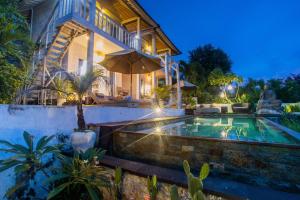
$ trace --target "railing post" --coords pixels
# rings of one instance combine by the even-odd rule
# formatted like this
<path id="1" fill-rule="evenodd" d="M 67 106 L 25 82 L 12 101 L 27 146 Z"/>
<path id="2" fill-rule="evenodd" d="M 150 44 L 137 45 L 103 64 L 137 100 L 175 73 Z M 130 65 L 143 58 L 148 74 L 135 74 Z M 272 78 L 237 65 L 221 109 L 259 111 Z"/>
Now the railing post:
<path id="1" fill-rule="evenodd" d="M 176 63 L 176 70 L 177 86 L 177 108 L 180 109 L 182 108 L 182 96 L 180 84 L 180 76 L 179 65 L 180 64 Z"/>
<path id="2" fill-rule="evenodd" d="M 90 13 L 89 19 L 92 24 L 95 25 L 95 21 L 96 9 L 96 0 L 90 0 L 90 10 L 89 15 Z"/>

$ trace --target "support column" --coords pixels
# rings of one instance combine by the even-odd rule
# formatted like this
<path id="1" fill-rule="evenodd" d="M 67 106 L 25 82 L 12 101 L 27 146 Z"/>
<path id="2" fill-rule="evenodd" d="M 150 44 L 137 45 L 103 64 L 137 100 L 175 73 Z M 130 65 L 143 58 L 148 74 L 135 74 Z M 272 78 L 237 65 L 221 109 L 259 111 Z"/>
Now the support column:
<path id="1" fill-rule="evenodd" d="M 164 68 L 165 72 L 165 81 L 166 85 L 169 85 L 169 75 L 168 77 L 169 73 L 168 71 L 170 71 L 168 69 L 169 57 L 167 52 L 165 55 L 165 64 Z"/>
<path id="2" fill-rule="evenodd" d="M 142 45 L 141 40 L 142 42 L 141 35 L 141 21 L 139 17 L 137 19 L 137 49 L 138 51 L 142 51 Z M 141 83 L 140 76 L 138 73 L 136 76 L 136 98 L 138 101 L 141 97 Z"/>
<path id="3" fill-rule="evenodd" d="M 157 53 L 156 48 L 156 36 L 154 32 L 152 34 L 152 55 L 155 56 L 156 56 Z M 152 90 L 154 90 L 157 86 L 156 72 L 154 72 L 156 71 L 152 72 Z M 156 95 L 153 91 L 153 98 L 156 98 Z"/>
<path id="4" fill-rule="evenodd" d="M 136 85 L 137 83 L 136 88 L 136 99 L 139 100 L 140 100 L 141 96 L 141 86 L 140 75 L 138 74 L 136 74 Z"/>
<path id="5" fill-rule="evenodd" d="M 137 19 L 137 50 L 140 51 L 142 50 L 142 46 L 141 31 L 141 21 L 139 17 Z"/>
<path id="6" fill-rule="evenodd" d="M 180 85 L 180 76 L 179 65 L 177 62 L 176 66 L 176 70 L 177 86 L 177 108 L 180 109 L 181 109 L 182 105 L 182 95 Z"/>
<path id="7" fill-rule="evenodd" d="M 89 34 L 88 46 L 87 51 L 87 71 L 92 70 L 93 70 L 94 54 L 94 33 L 95 32 L 91 31 L 87 34 Z"/>

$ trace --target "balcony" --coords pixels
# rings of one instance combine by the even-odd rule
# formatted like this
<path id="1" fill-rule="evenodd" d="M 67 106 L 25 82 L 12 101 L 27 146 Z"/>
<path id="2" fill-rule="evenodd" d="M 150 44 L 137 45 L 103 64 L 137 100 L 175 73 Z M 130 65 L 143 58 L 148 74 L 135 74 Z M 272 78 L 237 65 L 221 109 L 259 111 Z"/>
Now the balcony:
<path id="1" fill-rule="evenodd" d="M 100 10 L 91 4 L 94 1 L 90 0 L 60 0 L 57 10 L 57 18 L 55 21 L 59 23 L 63 23 L 69 20 L 73 20 L 79 23 L 89 29 L 93 30 L 97 29 L 112 38 L 119 42 L 128 47 L 137 49 L 138 47 L 139 40 L 136 35 L 127 31 L 122 25 L 115 21 Z"/>

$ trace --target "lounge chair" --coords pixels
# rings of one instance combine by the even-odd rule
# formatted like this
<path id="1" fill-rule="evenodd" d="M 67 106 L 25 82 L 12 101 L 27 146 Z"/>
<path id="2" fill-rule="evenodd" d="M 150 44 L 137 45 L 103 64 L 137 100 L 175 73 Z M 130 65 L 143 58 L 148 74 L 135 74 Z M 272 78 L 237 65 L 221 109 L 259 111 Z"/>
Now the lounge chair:
<path id="1" fill-rule="evenodd" d="M 250 108 L 249 103 L 235 103 L 237 104 L 232 104 L 232 109 L 234 113 L 248 113 L 250 112 Z"/>
<path id="2" fill-rule="evenodd" d="M 211 104 L 209 107 L 203 106 L 199 107 L 194 111 L 194 115 L 209 114 L 217 114 L 221 113 L 221 109 L 217 107 L 213 107 Z"/>

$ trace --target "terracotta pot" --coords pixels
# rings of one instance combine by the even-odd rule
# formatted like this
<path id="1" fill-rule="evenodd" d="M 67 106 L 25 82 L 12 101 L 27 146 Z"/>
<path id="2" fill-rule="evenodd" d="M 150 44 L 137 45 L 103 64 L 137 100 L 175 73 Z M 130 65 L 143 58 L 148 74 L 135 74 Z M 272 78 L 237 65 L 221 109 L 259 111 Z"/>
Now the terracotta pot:
<path id="1" fill-rule="evenodd" d="M 96 134 L 94 131 L 88 130 L 84 130 L 86 131 L 74 131 L 71 135 L 71 143 L 74 150 L 78 152 L 84 152 L 89 149 L 94 147 L 96 139 Z"/>

